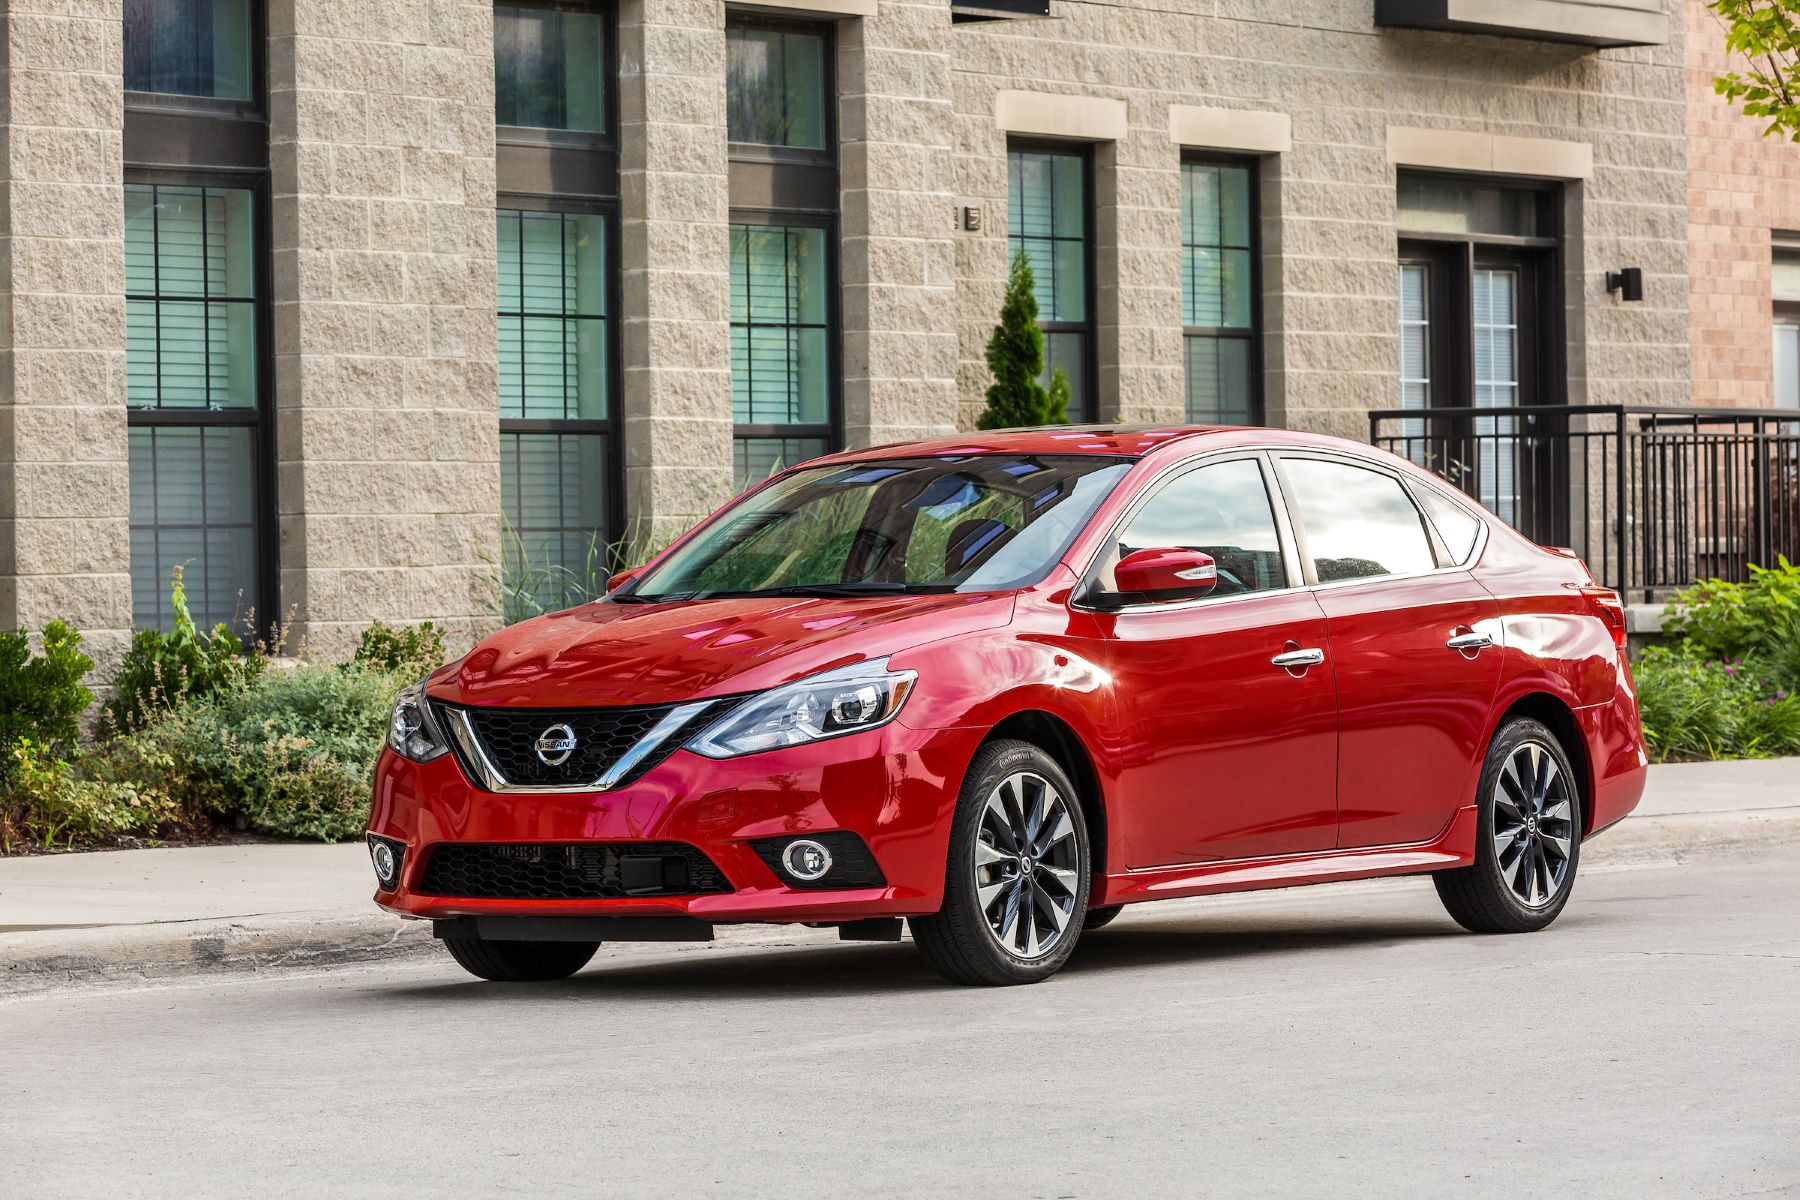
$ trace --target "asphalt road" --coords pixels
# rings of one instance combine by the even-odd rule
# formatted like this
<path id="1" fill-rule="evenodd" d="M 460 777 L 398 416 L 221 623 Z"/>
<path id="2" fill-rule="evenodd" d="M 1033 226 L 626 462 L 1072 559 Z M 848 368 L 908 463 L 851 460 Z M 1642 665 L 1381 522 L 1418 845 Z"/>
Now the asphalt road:
<path id="1" fill-rule="evenodd" d="M 1059 978 L 1035 988 L 977 991 L 941 986 L 909 945 L 841 946 L 818 933 L 789 947 L 619 948 L 564 985 L 507 987 L 470 982 L 445 959 L 313 975 L 59 993 L 0 1004 L 0 1197 L 57 1196 L 1046 1196 L 1677 1196 L 1800 1195 L 1800 849 L 1759 859 L 1590 871 L 1553 930 L 1524 938 L 1464 936 L 1443 916 L 1428 882 L 1411 880 L 1149 906 L 1094 935 Z"/>

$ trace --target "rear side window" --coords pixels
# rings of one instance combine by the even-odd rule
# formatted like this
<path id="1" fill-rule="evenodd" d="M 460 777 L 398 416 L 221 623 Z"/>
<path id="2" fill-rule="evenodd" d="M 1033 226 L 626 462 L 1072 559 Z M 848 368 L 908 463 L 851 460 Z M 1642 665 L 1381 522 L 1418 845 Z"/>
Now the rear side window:
<path id="1" fill-rule="evenodd" d="M 1255 460 L 1241 459 L 1198 468 L 1183 474 L 1162 487 L 1131 520 L 1123 532 L 1108 571 L 1107 585 L 1111 586 L 1110 569 L 1121 557 L 1138 550 L 1156 548 L 1183 548 L 1204 551 L 1216 561 L 1219 579 L 1212 595 L 1219 596 L 1271 590 L 1287 587 L 1276 524 L 1261 468 Z"/>
<path id="2" fill-rule="evenodd" d="M 1461 565 L 1467 561 L 1474 548 L 1480 527 L 1480 520 L 1461 505 L 1430 486 L 1415 485 L 1415 493 L 1448 551 L 1452 564 Z"/>
<path id="3" fill-rule="evenodd" d="M 1283 471 L 1293 492 L 1296 514 L 1304 533 L 1304 544 L 1320 583 L 1434 570 L 1437 566 L 1421 516 L 1398 479 L 1383 473 L 1331 460 L 1284 458 Z"/>

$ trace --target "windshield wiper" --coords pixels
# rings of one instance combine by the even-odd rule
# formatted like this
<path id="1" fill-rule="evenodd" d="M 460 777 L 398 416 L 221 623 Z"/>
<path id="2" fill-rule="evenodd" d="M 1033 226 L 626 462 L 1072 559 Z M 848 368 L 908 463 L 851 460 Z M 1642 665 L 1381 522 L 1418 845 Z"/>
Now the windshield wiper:
<path id="1" fill-rule="evenodd" d="M 955 585 L 945 584 L 864 582 L 835 584 L 829 583 L 801 584 L 755 589 L 710 589 L 660 594 L 625 593 L 609 597 L 614 603 L 634 603 L 638 604 L 692 601 L 726 598 L 784 597 L 823 597 L 828 598 L 953 593 Z"/>

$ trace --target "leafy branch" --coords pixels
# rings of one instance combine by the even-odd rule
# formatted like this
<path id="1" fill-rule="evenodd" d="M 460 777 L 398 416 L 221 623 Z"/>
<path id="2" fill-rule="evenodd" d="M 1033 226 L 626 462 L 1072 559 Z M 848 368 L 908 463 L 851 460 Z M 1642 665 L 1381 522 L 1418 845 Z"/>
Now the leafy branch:
<path id="1" fill-rule="evenodd" d="M 1780 134 L 1800 143 L 1800 20 L 1800 0 L 1707 0 L 1707 5 L 1724 25 L 1727 52 L 1743 57 L 1747 70 L 1727 72 L 1714 78 L 1715 92 L 1753 117 L 1769 119 L 1764 136 Z"/>

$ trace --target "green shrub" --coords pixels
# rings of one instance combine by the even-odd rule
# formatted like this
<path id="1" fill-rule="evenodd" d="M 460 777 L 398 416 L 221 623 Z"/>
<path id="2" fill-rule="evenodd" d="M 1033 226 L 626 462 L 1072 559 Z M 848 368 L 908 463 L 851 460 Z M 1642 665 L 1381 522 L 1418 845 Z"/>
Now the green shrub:
<path id="1" fill-rule="evenodd" d="M 1771 756 L 1800 753 L 1800 697 L 1755 659 L 1725 660 L 1699 658 L 1689 647 L 1652 647 L 1639 655 L 1634 665 L 1642 721 L 1652 756 L 1662 761 Z"/>
<path id="2" fill-rule="evenodd" d="M 104 738 L 141 729 L 158 713 L 173 708 L 189 697 L 205 698 L 247 685 L 263 672 L 267 660 L 260 654 L 245 655 L 242 641 L 222 623 L 204 637 L 197 632 L 186 601 L 180 565 L 173 569 L 171 601 L 176 623 L 171 633 L 145 629 L 136 633 L 114 681 L 114 695 L 106 704 L 101 733 Z"/>
<path id="3" fill-rule="evenodd" d="M 63 622 L 54 620 L 44 629 L 42 655 L 32 655 L 25 632 L 0 632 L 0 783 L 12 778 L 18 762 L 11 750 L 28 741 L 58 757 L 72 753 L 79 733 L 79 720 L 93 700 L 93 694 L 82 682 L 95 664 L 80 650 L 81 634 Z"/>
<path id="4" fill-rule="evenodd" d="M 0 851 L 8 850 L 23 836 L 49 849 L 95 843 L 124 834 L 153 835 L 177 819 L 178 807 L 166 793 L 109 780 L 83 778 L 49 747 L 22 738 L 7 749 L 8 779 L 0 788 Z"/>
<path id="5" fill-rule="evenodd" d="M 414 626 L 389 627 L 377 619 L 364 633 L 351 663 L 387 673 L 403 675 L 416 680 L 441 666 L 445 659 L 443 631 L 430 621 Z"/>
<path id="6" fill-rule="evenodd" d="M 373 767 L 385 738 L 392 699 L 397 690 L 414 680 L 362 666 L 303 665 L 292 669 L 268 672 L 244 687 L 203 702 L 189 702 L 146 731 L 134 753 L 140 769 L 165 770 L 164 786 L 242 828 L 273 835 L 333 841 L 360 835 L 369 811 Z"/>
<path id="7" fill-rule="evenodd" d="M 1665 610 L 1665 632 L 1683 638 L 1691 651 L 1704 659 L 1727 660 L 1743 658 L 1785 659 L 1785 663 L 1769 662 L 1772 667 L 1800 666 L 1794 651 L 1800 642 L 1800 570 L 1783 555 L 1774 568 L 1751 566 L 1751 579 L 1743 585 L 1710 578 L 1676 594 Z M 1800 685 L 1800 678 L 1788 678 L 1786 682 Z"/>

